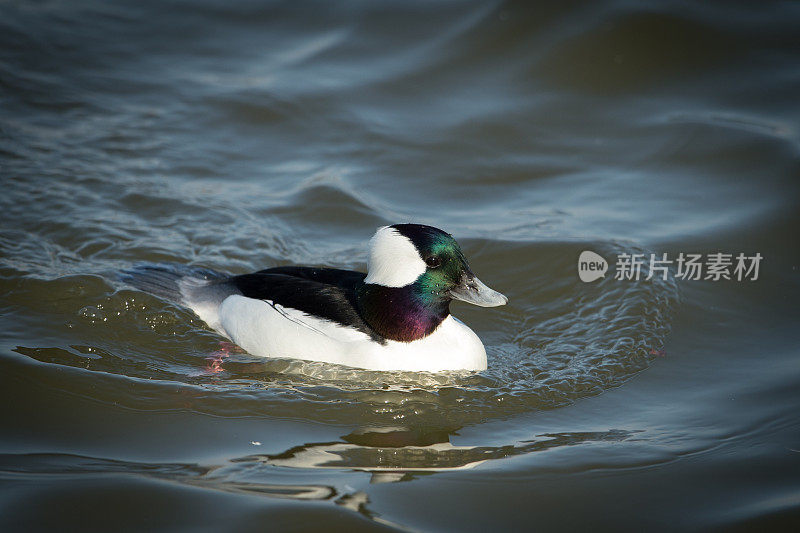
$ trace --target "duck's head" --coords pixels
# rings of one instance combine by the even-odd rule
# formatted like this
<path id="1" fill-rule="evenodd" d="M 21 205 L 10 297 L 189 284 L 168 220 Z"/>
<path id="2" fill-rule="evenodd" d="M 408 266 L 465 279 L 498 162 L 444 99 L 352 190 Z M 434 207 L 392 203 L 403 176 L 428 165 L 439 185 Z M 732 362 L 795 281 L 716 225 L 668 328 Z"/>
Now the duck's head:
<path id="1" fill-rule="evenodd" d="M 450 234 L 431 226 L 416 224 L 397 224 L 379 228 L 371 239 L 368 262 L 368 274 L 363 282 L 384 287 L 397 288 L 404 287 L 425 306 L 446 308 L 453 299 L 459 300 L 483 307 L 492 307 L 506 304 L 508 300 L 503 294 L 493 290 L 480 281 L 471 270 L 459 245 Z"/>

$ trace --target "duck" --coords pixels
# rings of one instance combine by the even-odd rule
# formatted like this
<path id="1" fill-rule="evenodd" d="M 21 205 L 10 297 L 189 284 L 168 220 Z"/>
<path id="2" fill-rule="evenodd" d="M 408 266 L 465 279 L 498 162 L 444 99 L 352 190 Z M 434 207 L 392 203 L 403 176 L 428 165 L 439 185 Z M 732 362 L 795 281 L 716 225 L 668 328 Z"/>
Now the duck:
<path id="1" fill-rule="evenodd" d="M 410 223 L 379 227 L 369 241 L 366 273 L 327 267 L 281 266 L 241 275 L 231 275 L 208 269 L 176 264 L 153 264 L 137 266 L 123 273 L 122 279 L 130 285 L 188 308 L 211 328 L 252 355 L 268 358 L 287 358 L 336 364 L 365 370 L 427 372 L 469 371 L 475 372 L 487 370 L 487 355 L 482 341 L 469 327 L 450 313 L 450 304 L 456 300 L 483 307 L 501 306 L 507 303 L 507 297 L 482 283 L 472 271 L 462 250 L 452 235 L 432 226 Z"/>

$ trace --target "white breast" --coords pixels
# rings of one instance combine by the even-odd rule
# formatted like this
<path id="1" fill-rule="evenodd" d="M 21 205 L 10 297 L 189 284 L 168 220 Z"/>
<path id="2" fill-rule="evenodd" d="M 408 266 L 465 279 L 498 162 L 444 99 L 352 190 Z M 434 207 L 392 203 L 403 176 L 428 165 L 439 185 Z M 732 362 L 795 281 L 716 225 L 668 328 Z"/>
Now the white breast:
<path id="1" fill-rule="evenodd" d="M 466 370 L 477 371 L 486 369 L 486 354 L 482 343 L 474 332 L 452 316 L 445 319 L 433 333 L 423 339 L 407 343 L 392 341 L 381 344 L 374 341 L 365 333 L 288 308 L 268 302 L 233 294 L 224 300 L 219 309 L 219 330 L 252 355 L 267 357 L 284 357 L 333 363 L 359 368 L 379 370 L 430 371 Z"/>
<path id="2" fill-rule="evenodd" d="M 372 343 L 379 348 L 371 359 L 370 368 L 380 370 L 402 370 L 435 372 L 439 371 L 460 370 L 481 371 L 487 368 L 486 352 L 482 343 L 476 334 L 468 327 L 453 316 L 448 316 L 433 333 L 422 339 L 408 343 L 388 340 L 385 346 Z"/>

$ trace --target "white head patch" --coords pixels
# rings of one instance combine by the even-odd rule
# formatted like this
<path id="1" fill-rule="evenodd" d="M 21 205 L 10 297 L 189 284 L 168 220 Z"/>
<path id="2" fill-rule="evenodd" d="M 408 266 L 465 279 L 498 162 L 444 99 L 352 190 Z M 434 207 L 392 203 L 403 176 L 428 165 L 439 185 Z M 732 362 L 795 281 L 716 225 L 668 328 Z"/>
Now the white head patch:
<path id="1" fill-rule="evenodd" d="M 401 234 L 396 229 L 385 226 L 378 229 L 370 241 L 370 247 L 368 261 L 368 273 L 364 282 L 389 287 L 401 287 L 411 284 L 422 274 L 426 271 L 426 265 L 411 240 Z"/>

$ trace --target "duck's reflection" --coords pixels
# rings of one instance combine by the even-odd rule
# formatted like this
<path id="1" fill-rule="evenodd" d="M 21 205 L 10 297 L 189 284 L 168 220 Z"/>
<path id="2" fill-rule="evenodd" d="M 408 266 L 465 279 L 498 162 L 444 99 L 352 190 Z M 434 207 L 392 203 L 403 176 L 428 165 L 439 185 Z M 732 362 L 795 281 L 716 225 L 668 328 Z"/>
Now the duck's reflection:
<path id="1" fill-rule="evenodd" d="M 444 471 L 469 469 L 487 461 L 564 446 L 569 446 L 591 441 L 623 440 L 632 435 L 631 431 L 613 430 L 601 432 L 542 434 L 531 440 L 512 445 L 498 446 L 456 446 L 449 441 L 459 428 L 438 428 L 369 427 L 362 428 L 342 437 L 342 441 L 311 443 L 296 446 L 278 454 L 253 455 L 233 460 L 239 463 L 257 462 L 274 466 L 323 469 L 346 469 L 369 472 L 373 483 L 407 481 L 420 474 Z"/>
<path id="2" fill-rule="evenodd" d="M 559 433 L 540 434 L 531 440 L 503 446 L 455 446 L 449 441 L 459 428 L 403 427 L 369 427 L 356 430 L 342 437 L 339 441 L 311 443 L 293 447 L 281 453 L 249 456 L 231 459 L 215 465 L 205 465 L 186 463 L 143 463 L 65 454 L 0 454 L 0 473 L 49 476 L 65 473 L 70 475 L 102 473 L 124 475 L 137 474 L 215 490 L 284 499 L 312 501 L 327 501 L 358 513 L 373 521 L 394 527 L 402 527 L 383 518 L 369 508 L 370 498 L 364 490 L 345 484 L 335 486 L 326 484 L 287 483 L 284 475 L 277 473 L 273 466 L 306 469 L 334 469 L 370 473 L 370 483 L 408 481 L 418 476 L 444 471 L 469 469 L 487 461 L 595 441 L 623 441 L 637 432 L 617 430 L 599 432 Z"/>

